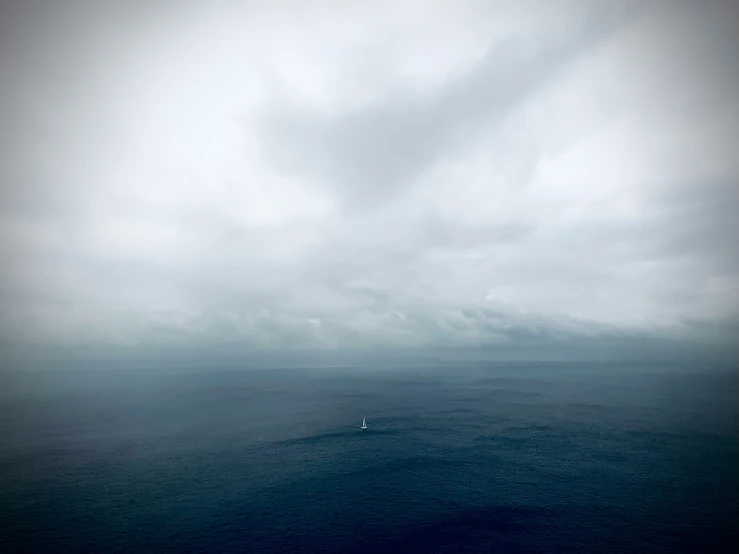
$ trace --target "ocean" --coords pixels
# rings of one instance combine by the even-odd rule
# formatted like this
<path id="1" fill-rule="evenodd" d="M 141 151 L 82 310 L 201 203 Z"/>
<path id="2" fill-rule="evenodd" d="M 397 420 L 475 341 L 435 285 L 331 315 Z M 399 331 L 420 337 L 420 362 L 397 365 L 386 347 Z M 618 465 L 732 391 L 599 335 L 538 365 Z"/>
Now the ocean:
<path id="1" fill-rule="evenodd" d="M 3 372 L 0 381 L 0 552 L 422 552 L 735 552 L 739 551 L 739 373 L 736 368 L 591 364 L 488 364 L 466 363 L 421 367 L 248 368 L 82 367 Z M 366 416 L 368 430 L 358 429 Z"/>

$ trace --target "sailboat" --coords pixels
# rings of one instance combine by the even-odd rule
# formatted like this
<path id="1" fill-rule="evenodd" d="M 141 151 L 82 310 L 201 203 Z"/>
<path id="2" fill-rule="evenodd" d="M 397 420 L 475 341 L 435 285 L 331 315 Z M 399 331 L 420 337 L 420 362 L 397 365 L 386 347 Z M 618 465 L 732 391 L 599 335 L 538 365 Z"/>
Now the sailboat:
<path id="1" fill-rule="evenodd" d="M 363 420 L 362 424 L 361 429 L 367 429 L 366 420 L 366 418 L 363 418 Z"/>

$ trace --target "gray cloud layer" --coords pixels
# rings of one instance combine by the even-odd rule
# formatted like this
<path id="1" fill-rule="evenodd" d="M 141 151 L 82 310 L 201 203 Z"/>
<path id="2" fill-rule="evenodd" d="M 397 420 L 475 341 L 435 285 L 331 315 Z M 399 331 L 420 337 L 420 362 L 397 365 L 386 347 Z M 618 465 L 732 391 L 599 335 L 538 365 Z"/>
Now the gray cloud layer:
<path id="1" fill-rule="evenodd" d="M 480 347 L 498 349 L 594 341 L 688 339 L 708 344 L 729 343 L 739 317 L 738 164 L 733 152 L 739 127 L 737 9 L 733 3 L 657 2 L 469 2 L 338 4 L 332 2 L 247 4 L 223 2 L 183 5 L 133 3 L 124 10 L 111 3 L 6 4 L 0 15 L 0 118 L 1 235 L 0 336 L 6 344 L 87 348 L 204 347 L 221 344 L 276 348 Z"/>
<path id="2" fill-rule="evenodd" d="M 480 127 L 494 130 L 507 113 L 543 87 L 566 66 L 607 38 L 629 19 L 604 5 L 586 11 L 586 17 L 566 35 L 550 36 L 533 28 L 524 33 L 513 35 L 491 45 L 473 66 L 432 91 L 397 92 L 381 103 L 361 110 L 337 114 L 312 112 L 280 107 L 269 114 L 275 119 L 265 126 L 266 143 L 276 164 L 298 172 L 314 171 L 322 181 L 334 185 L 334 193 L 347 203 L 361 209 L 383 200 L 390 200 L 406 187 L 411 185 L 416 174 L 436 161 L 459 153 L 480 135 Z"/>

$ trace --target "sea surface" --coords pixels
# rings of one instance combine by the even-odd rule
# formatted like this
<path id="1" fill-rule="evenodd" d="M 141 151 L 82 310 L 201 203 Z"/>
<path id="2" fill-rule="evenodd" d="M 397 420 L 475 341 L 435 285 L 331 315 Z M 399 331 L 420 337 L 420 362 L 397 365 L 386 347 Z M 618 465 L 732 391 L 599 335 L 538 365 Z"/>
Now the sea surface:
<path id="1" fill-rule="evenodd" d="M 649 366 L 609 364 L 447 364 L 431 367 L 242 368 L 93 367 L 3 372 L 0 376 L 0 552 L 420 552 L 737 552 L 739 543 L 739 373 L 736 368 Z M 358 429 L 365 415 L 369 429 Z"/>

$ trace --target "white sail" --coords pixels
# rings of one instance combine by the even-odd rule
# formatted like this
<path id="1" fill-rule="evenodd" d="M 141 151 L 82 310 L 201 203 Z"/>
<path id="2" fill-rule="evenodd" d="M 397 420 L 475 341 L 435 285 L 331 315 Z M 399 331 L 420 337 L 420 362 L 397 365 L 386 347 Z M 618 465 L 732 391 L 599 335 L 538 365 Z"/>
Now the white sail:
<path id="1" fill-rule="evenodd" d="M 360 428 L 365 429 L 367 428 L 366 423 L 366 418 L 363 418 L 362 427 Z"/>

